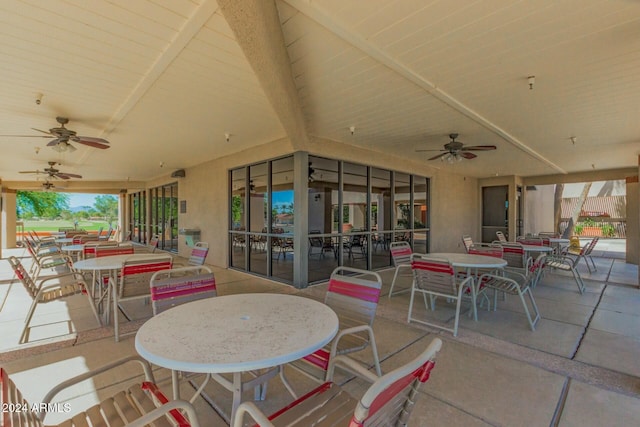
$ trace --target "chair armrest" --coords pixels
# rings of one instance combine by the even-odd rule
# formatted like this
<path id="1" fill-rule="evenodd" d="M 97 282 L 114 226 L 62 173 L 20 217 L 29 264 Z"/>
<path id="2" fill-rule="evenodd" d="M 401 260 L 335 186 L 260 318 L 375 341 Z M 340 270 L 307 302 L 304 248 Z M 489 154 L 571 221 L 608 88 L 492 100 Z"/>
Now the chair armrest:
<path id="1" fill-rule="evenodd" d="M 336 366 L 367 381 L 370 383 L 374 383 L 379 377 L 375 373 L 371 372 L 357 361 L 345 355 L 340 355 L 334 357 L 329 360 L 328 372 L 327 377 L 327 381 L 332 381 L 333 376 Z"/>
<path id="2" fill-rule="evenodd" d="M 365 325 L 361 325 L 352 327 L 341 330 L 339 330 L 337 334 L 334 338 L 332 342 L 330 354 L 330 360 L 335 355 L 337 351 L 337 347 L 340 339 L 345 336 L 355 334 L 359 332 L 367 332 L 370 338 L 370 341 L 375 339 L 374 337 L 372 328 L 368 325 L 364 324 Z"/>
<path id="3" fill-rule="evenodd" d="M 182 400 L 172 400 L 153 410 L 141 417 L 128 423 L 125 427 L 144 427 L 151 424 L 152 421 L 166 415 L 172 411 L 179 410 L 185 411 L 191 427 L 200 427 L 200 426 L 195 409 L 189 402 Z"/>
<path id="4" fill-rule="evenodd" d="M 101 367 L 78 375 L 60 383 L 54 387 L 46 394 L 42 400 L 42 403 L 49 404 L 58 393 L 67 388 L 100 374 L 129 362 L 138 362 L 142 366 L 146 381 L 155 382 L 150 364 L 145 360 L 138 356 L 130 356 L 110 363 Z M 42 421 L 46 417 L 46 412 L 39 412 L 38 416 Z"/>
<path id="5" fill-rule="evenodd" d="M 247 401 L 240 404 L 237 409 L 235 413 L 234 423 L 232 427 L 242 427 L 243 423 L 244 415 L 247 414 L 251 416 L 258 426 L 263 427 L 273 427 L 273 425 L 266 415 L 252 402 Z"/>
<path id="6" fill-rule="evenodd" d="M 40 285 L 38 286 L 42 287 L 44 283 L 52 280 L 68 278 L 68 277 L 72 277 L 77 280 L 84 282 L 86 286 L 86 283 L 83 274 L 79 272 L 68 272 L 70 273 L 65 273 L 57 275 L 52 276 L 48 276 L 40 281 Z"/>

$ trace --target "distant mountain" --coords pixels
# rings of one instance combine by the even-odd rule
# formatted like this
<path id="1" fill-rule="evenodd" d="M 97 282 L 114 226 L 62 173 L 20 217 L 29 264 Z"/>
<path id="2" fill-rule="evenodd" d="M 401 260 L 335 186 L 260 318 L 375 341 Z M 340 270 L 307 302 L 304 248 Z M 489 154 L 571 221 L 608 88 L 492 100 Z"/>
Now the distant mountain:
<path id="1" fill-rule="evenodd" d="M 70 207 L 69 210 L 73 213 L 75 213 L 81 211 L 88 211 L 92 209 L 94 209 L 90 206 L 77 206 L 73 207 Z"/>

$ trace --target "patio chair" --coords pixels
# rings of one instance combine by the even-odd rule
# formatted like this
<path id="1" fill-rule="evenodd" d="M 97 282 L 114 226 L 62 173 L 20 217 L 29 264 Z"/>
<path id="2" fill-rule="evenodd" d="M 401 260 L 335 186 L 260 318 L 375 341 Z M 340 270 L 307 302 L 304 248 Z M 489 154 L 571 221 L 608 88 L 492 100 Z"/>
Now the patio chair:
<path id="1" fill-rule="evenodd" d="M 31 277 L 18 258 L 11 256 L 9 262 L 16 276 L 24 286 L 32 301 L 25 320 L 19 343 L 22 344 L 28 342 L 31 328 L 30 324 L 36 308 L 38 304 L 43 304 L 65 298 L 73 295 L 82 294 L 87 295 L 90 306 L 100 327 L 101 323 L 92 298 L 88 293 L 88 288 L 82 274 L 73 272 L 48 277 L 38 282 Z M 69 333 L 73 333 L 71 322 L 68 320 L 69 328 Z"/>
<path id="2" fill-rule="evenodd" d="M 499 258 L 503 258 L 503 247 L 499 244 L 494 244 L 474 243 L 469 247 L 467 252 L 470 254 L 482 255 L 487 256 L 491 256 Z"/>
<path id="3" fill-rule="evenodd" d="M 217 296 L 217 292 L 214 274 L 212 273 L 211 269 L 205 266 L 191 266 L 158 271 L 153 274 L 150 279 L 150 293 L 153 311 L 154 316 L 174 306 L 188 302 Z"/>
<path id="4" fill-rule="evenodd" d="M 499 242 L 503 243 L 508 241 L 503 232 L 501 231 L 496 231 L 496 235 L 498 239 Z"/>
<path id="5" fill-rule="evenodd" d="M 584 246 L 578 255 L 574 256 L 563 254 L 558 255 L 554 254 L 547 255 L 545 259 L 545 266 L 551 268 L 558 269 L 564 271 L 570 271 L 572 274 L 581 295 L 584 293 L 585 287 L 583 280 L 577 269 L 577 267 L 580 261 L 587 249 L 587 245 Z"/>
<path id="6" fill-rule="evenodd" d="M 413 254 L 411 246 L 408 242 L 401 241 L 399 242 L 392 242 L 390 245 L 390 250 L 395 270 L 388 296 L 389 300 L 392 296 L 396 280 L 401 270 L 405 270 L 405 276 L 409 275 L 413 278 L 413 274 L 411 270 L 411 255 Z M 411 287 L 395 292 L 398 294 L 411 291 Z"/>
<path id="7" fill-rule="evenodd" d="M 508 242 L 502 244 L 503 254 L 503 258 L 507 263 L 506 270 L 512 270 L 520 273 L 526 275 L 529 268 L 531 267 L 532 261 L 531 257 L 527 257 L 524 249 L 521 243 L 517 242 L 516 243 Z"/>
<path id="8" fill-rule="evenodd" d="M 117 247 L 117 242 L 112 242 L 100 240 L 95 240 L 93 241 L 85 242 L 82 253 L 83 259 L 93 258 L 96 257 L 96 250 L 99 246 L 101 249 L 110 247 L 113 248 Z"/>
<path id="9" fill-rule="evenodd" d="M 599 237 L 594 237 L 591 241 L 584 246 L 584 252 L 581 247 L 579 251 L 575 251 L 568 250 L 565 255 L 573 256 L 577 256 L 583 258 L 590 274 L 592 272 L 589 262 L 590 261 L 593 267 L 593 271 L 597 271 L 597 268 L 591 254 L 594 248 L 599 240 Z"/>
<path id="10" fill-rule="evenodd" d="M 28 272 L 37 280 L 40 278 L 41 273 L 45 270 L 50 269 L 56 272 L 56 274 L 60 274 L 71 271 L 73 260 L 67 255 L 60 252 L 58 248 L 46 248 L 43 251 L 33 252 L 28 245 L 27 248 L 32 257 L 33 262 Z"/>
<path id="11" fill-rule="evenodd" d="M 314 235 L 322 233 L 318 230 L 313 230 L 309 232 L 309 257 L 315 255 L 319 255 L 320 258 L 324 258 L 325 252 L 331 252 L 334 256 L 337 260 L 337 252 L 336 248 L 333 243 L 331 238 L 316 236 Z M 316 253 L 313 253 L 315 249 Z"/>
<path id="12" fill-rule="evenodd" d="M 24 411 L 1 411 L 0 416 L 0 425 L 5 426 L 44 427 L 47 413 L 44 409 L 53 405 L 63 405 L 63 402 L 56 403 L 52 400 L 62 391 L 126 364 L 136 362 L 141 365 L 144 381 L 110 396 L 88 409 L 57 425 L 58 427 L 95 426 L 113 426 L 142 427 L 150 425 L 185 426 L 199 427 L 196 411 L 190 403 L 177 400 L 169 401 L 156 385 L 150 364 L 137 356 L 131 356 L 111 363 L 107 365 L 76 376 L 55 386 L 37 403 L 33 405 L 24 399 L 23 393 L 10 378 L 5 368 L 0 368 L 0 405 L 4 408 L 28 408 Z"/>
<path id="13" fill-rule="evenodd" d="M 126 260 L 123 264 L 121 271 L 118 285 L 116 290 L 115 283 L 110 283 L 109 289 L 113 291 L 113 306 L 115 337 L 115 341 L 118 342 L 121 335 L 119 329 L 119 321 L 118 310 L 120 309 L 127 319 L 131 321 L 131 318 L 121 306 L 123 302 L 139 299 L 150 298 L 150 288 L 149 286 L 151 277 L 155 272 L 172 268 L 172 257 L 169 255 L 158 255 L 158 257 L 144 260 Z M 113 278 L 108 280 L 112 282 Z"/>
<path id="14" fill-rule="evenodd" d="M 318 380 L 325 381 L 327 377 L 327 370 L 331 359 L 339 355 L 355 353 L 370 348 L 376 373 L 380 376 L 381 370 L 373 328 L 373 324 L 380 294 L 382 283 L 379 273 L 347 267 L 338 267 L 332 271 L 324 302 L 337 313 L 339 321 L 339 331 L 330 344 L 298 361 L 291 363 L 291 365 L 312 378 Z"/>
<path id="15" fill-rule="evenodd" d="M 462 241 L 465 248 L 465 250 L 468 254 L 468 251 L 471 245 L 473 245 L 473 241 L 471 237 L 468 235 L 463 235 L 462 237 Z"/>
<path id="16" fill-rule="evenodd" d="M 524 311 L 532 331 L 535 331 L 535 326 L 541 317 L 533 295 L 531 289 L 535 284 L 536 279 L 538 275 L 538 268 L 541 268 L 542 262 L 536 262 L 536 268 L 529 271 L 526 276 L 516 272 L 510 271 L 505 271 L 502 275 L 488 274 L 484 274 L 478 279 L 485 289 L 493 289 L 494 293 L 494 312 L 497 308 L 497 298 L 498 292 L 505 294 L 517 295 L 522 303 Z M 532 318 L 525 296 L 529 296 L 529 300 L 534 317 Z M 545 255 L 540 256 L 545 258 Z"/>
<path id="17" fill-rule="evenodd" d="M 418 357 L 383 376 L 376 376 L 354 360 L 345 356 L 338 356 L 331 360 L 327 382 L 323 384 L 268 417 L 251 401 L 240 404 L 235 414 L 233 427 L 242 427 L 246 415 L 250 416 L 258 426 L 265 427 L 286 426 L 290 427 L 327 426 L 407 426 L 416 400 L 420 394 L 418 391 L 421 384 L 427 381 L 435 364 L 435 357 L 442 345 L 442 341 L 436 337 Z M 334 368 L 341 368 L 371 383 L 364 395 L 359 399 L 353 397 L 338 385 L 332 382 Z"/>
<path id="18" fill-rule="evenodd" d="M 543 246 L 544 245 L 544 241 L 541 237 L 525 236 L 521 236 L 517 237 L 516 242 L 521 244 L 524 245 Z"/>
<path id="19" fill-rule="evenodd" d="M 457 336 L 461 303 L 465 294 L 472 294 L 472 312 L 476 321 L 477 315 L 475 303 L 476 299 L 474 284 L 474 277 L 470 275 L 462 280 L 458 280 L 453 267 L 448 260 L 435 258 L 420 254 L 413 254 L 411 258 L 412 269 L 414 277 L 407 320 L 409 324 L 412 321 L 452 332 L 454 337 Z M 426 310 L 435 311 L 435 299 L 439 296 L 456 301 L 454 328 L 449 328 L 441 324 L 437 324 L 413 317 L 413 305 L 416 292 L 422 294 Z M 426 301 L 429 296 L 429 303 Z"/>

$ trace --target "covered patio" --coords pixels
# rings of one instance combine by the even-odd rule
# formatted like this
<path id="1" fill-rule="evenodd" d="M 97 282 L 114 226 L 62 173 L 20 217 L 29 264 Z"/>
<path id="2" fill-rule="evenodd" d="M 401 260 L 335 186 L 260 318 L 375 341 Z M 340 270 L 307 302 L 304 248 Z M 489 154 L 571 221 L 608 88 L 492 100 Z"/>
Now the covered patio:
<path id="1" fill-rule="evenodd" d="M 578 293 L 570 276 L 552 272 L 546 274 L 535 290 L 542 317 L 535 332 L 528 329 L 521 305 L 512 296 L 494 312 L 480 311 L 478 323 L 463 315 L 459 336 L 406 322 L 409 294 L 386 297 L 394 270 L 382 270 L 383 292 L 374 325 L 383 371 L 388 372 L 418 353 L 435 335 L 445 341 L 431 379 L 421 391 L 411 425 L 505 425 L 514 426 L 631 425 L 640 415 L 640 373 L 636 362 L 638 354 L 636 268 L 624 262 L 619 248 L 605 243 L 594 258 L 599 271 L 590 274 L 583 264 L 580 271 L 584 276 L 587 288 L 584 296 Z M 112 328 L 82 329 L 91 315 L 79 301 L 49 305 L 37 315 L 36 323 L 50 324 L 33 332 L 34 342 L 17 347 L 17 331 L 25 310 L 23 290 L 17 283 L 9 291 L 5 308 L 0 313 L 0 326 L 3 338 L 0 362 L 31 401 L 38 401 L 46 390 L 45 381 L 53 383 L 125 355 L 135 354 L 132 337 L 114 344 Z M 231 270 L 215 268 L 219 296 L 251 292 L 286 293 L 322 300 L 327 288 L 325 283 L 301 290 Z M 134 371 L 123 368 L 114 374 L 118 382 L 102 381 L 90 383 L 64 400 L 78 411 L 135 380 Z M 268 413 L 285 404 L 292 398 L 277 378 L 269 382 L 267 400 L 256 403 Z M 200 397 L 194 402 L 201 422 L 211 426 L 224 425 L 224 421 L 204 398 Z M 213 398 L 217 407 L 226 408 L 230 405 L 231 393 L 212 384 L 206 387 L 206 394 Z M 290 368 L 286 373 L 297 392 L 312 389 L 315 383 Z M 452 322 L 453 308 L 443 303 L 432 313 L 422 313 L 443 322 Z M 364 382 L 344 375 L 337 380 L 356 396 L 363 392 Z M 69 319 L 79 327 L 78 335 L 57 337 L 62 319 Z M 169 371 L 156 367 L 156 381 L 170 394 L 171 382 Z M 3 261 L 0 273 L 3 293 L 13 278 Z M 356 358 L 371 367 L 370 356 L 365 352 Z M 188 384 L 183 384 L 182 393 L 189 396 L 195 389 Z M 144 319 L 127 325 L 131 329 L 138 328 Z M 50 414 L 50 423 L 66 414 Z M 243 399 L 252 400 L 252 393 L 247 392 Z M 20 256 L 20 250 L 12 250 L 12 254 Z M 406 279 L 397 286 L 408 286 Z"/>
<path id="2" fill-rule="evenodd" d="M 639 417 L 638 324 L 640 241 L 640 123 L 637 119 L 640 89 L 636 71 L 640 62 L 640 4 L 624 1 L 469 2 L 424 1 L 236 0 L 105 2 L 11 0 L 0 8 L 7 21 L 0 36 L 2 70 L 0 108 L 0 302 L 0 363 L 35 403 L 47 389 L 40 385 L 45 371 L 55 381 L 135 351 L 132 338 L 114 344 L 111 327 L 94 328 L 88 307 L 73 299 L 43 306 L 33 320 L 46 326 L 32 330 L 32 344 L 17 345 L 29 299 L 5 261 L 12 255 L 31 261 L 17 245 L 17 191 L 56 191 L 118 195 L 119 235 L 144 245 L 158 235 L 160 251 L 187 260 L 196 237 L 209 245 L 206 264 L 214 269 L 220 295 L 249 292 L 287 293 L 322 300 L 330 272 L 339 265 L 379 271 L 384 281 L 375 324 L 384 372 L 404 363 L 436 335 L 445 341 L 432 379 L 423 389 L 411 424 L 460 425 L 632 425 Z M 498 229 L 513 239 L 540 224 L 527 203 L 535 186 L 615 180 L 624 183 L 626 239 L 601 239 L 594 252 L 597 272 L 579 266 L 587 291 L 580 296 L 570 275 L 548 270 L 534 291 L 542 317 L 535 332 L 528 329 L 518 301 L 500 302 L 497 312 L 480 310 L 478 322 L 462 315 L 459 337 L 407 322 L 408 293 L 386 299 L 393 273 L 389 242 L 405 240 L 419 253 L 463 253 L 462 235 L 490 243 Z M 80 409 L 130 382 L 132 374 L 123 368 L 117 380 L 93 384 L 71 400 Z M 290 397 L 276 379 L 263 406 L 267 411 L 280 406 Z M 452 325 L 455 311 L 440 301 L 436 310 L 418 314 Z M 201 399 L 195 403 L 206 425 L 224 425 L 209 403 Z M 149 314 L 143 303 L 139 319 L 122 324 L 125 332 L 135 332 Z M 161 387 L 170 389 L 169 371 L 156 368 Z M 292 380 L 302 391 L 312 386 L 305 378 L 292 374 Z M 356 395 L 364 383 L 340 377 Z M 211 388 L 206 391 L 226 405 L 225 393 Z M 551 221 L 554 215 L 551 204 L 537 207 Z"/>

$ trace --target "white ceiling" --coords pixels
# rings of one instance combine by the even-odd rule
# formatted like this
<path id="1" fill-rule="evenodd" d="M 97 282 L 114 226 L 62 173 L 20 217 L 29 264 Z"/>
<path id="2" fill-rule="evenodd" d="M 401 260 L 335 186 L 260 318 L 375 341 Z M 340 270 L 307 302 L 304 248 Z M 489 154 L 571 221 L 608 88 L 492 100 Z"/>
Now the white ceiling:
<path id="1" fill-rule="evenodd" d="M 460 134 L 459 140 L 469 145 L 497 145 L 498 150 L 478 153 L 478 158 L 454 166 L 468 176 L 518 175 L 530 176 L 637 166 L 640 142 L 640 2 L 631 0 L 547 0 L 529 1 L 499 0 L 474 1 L 466 0 L 275 0 L 281 32 L 275 39 L 284 41 L 301 116 L 308 135 L 426 161 L 438 152 L 416 153 L 417 149 L 442 149 L 452 131 Z M 4 0 L 0 4 L 0 135 L 33 135 L 56 126 L 55 116 L 69 117 L 68 127 L 80 135 L 107 138 L 112 148 L 103 151 L 76 144 L 77 152 L 60 154 L 45 146 L 49 139 L 0 136 L 0 177 L 4 182 L 37 178 L 17 171 L 45 169 L 49 160 L 61 162 L 60 171 L 83 175 L 85 180 L 142 181 L 268 142 L 289 137 L 283 108 L 278 108 L 253 67 L 252 52 L 214 0 Z M 252 0 L 235 0 L 233 8 L 251 7 Z M 535 74 L 535 84 L 530 91 L 527 77 Z M 428 162 L 435 167 L 452 167 L 438 162 Z"/>

